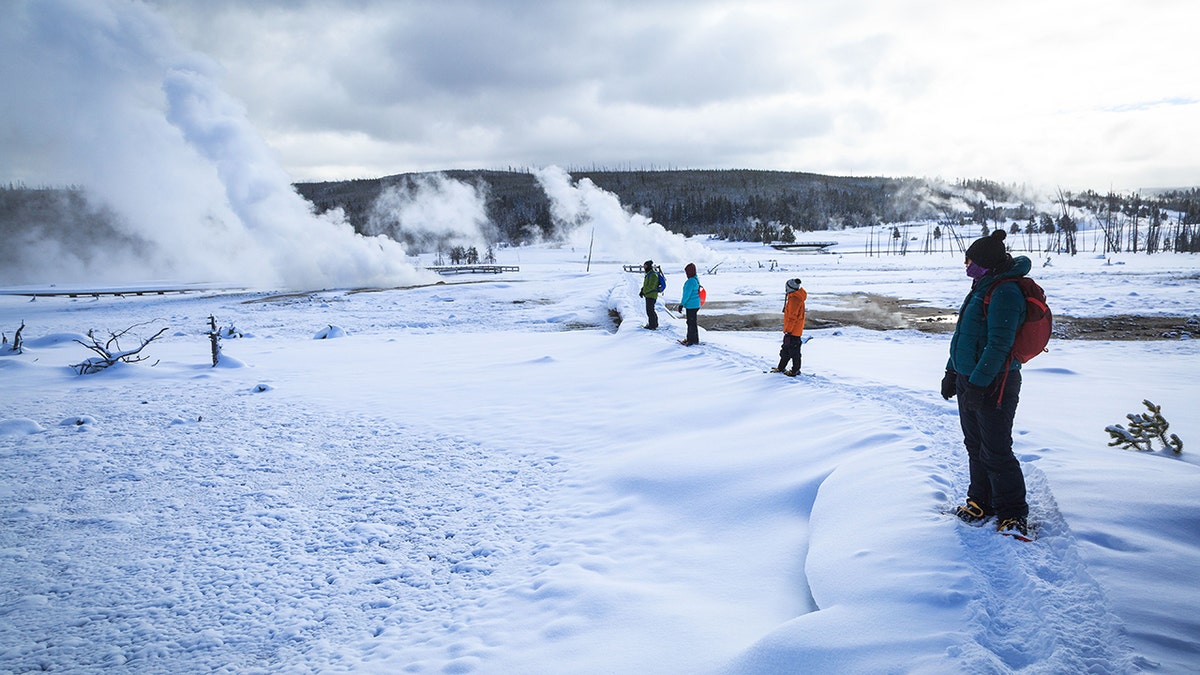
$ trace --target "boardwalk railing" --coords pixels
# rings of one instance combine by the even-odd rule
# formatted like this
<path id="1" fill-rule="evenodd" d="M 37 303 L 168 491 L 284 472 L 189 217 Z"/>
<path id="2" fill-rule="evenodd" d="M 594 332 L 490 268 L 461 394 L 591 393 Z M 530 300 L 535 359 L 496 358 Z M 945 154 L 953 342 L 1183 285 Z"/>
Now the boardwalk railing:
<path id="1" fill-rule="evenodd" d="M 505 272 L 519 272 L 519 266 L 493 265 L 486 264 L 482 265 L 475 265 L 432 266 L 425 268 L 440 274 L 481 273 L 488 273 L 497 274 Z"/>
<path id="2" fill-rule="evenodd" d="M 783 251 L 818 252 L 824 252 L 826 248 L 837 245 L 838 242 L 832 242 L 826 241 L 824 242 L 781 243 L 771 244 L 772 248 Z"/>
<path id="3" fill-rule="evenodd" d="M 179 285 L 164 285 L 96 287 L 57 287 L 56 286 L 0 288 L 0 295 L 35 297 L 65 297 L 72 298 L 87 297 L 98 298 L 102 296 L 115 297 L 160 295 L 205 292 L 245 290 L 240 287 L 228 287 L 216 284 L 200 284 L 190 285 L 183 284 Z"/>

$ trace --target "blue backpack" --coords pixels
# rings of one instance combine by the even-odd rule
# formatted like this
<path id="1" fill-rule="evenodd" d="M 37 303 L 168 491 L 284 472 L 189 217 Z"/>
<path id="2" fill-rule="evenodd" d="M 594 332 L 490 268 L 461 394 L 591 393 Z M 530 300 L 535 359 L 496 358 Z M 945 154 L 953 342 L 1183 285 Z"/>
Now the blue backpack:
<path id="1" fill-rule="evenodd" d="M 666 281 L 665 276 L 662 271 L 660 266 L 656 270 L 658 279 L 658 283 L 657 292 L 661 293 L 665 290 L 666 286 Z"/>

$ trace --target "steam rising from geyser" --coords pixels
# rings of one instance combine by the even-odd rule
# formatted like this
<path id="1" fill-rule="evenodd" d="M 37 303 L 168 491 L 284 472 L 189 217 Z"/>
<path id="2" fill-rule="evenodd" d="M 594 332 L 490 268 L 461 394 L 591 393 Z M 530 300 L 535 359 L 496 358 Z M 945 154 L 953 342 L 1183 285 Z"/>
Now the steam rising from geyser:
<path id="1" fill-rule="evenodd" d="M 0 24 L 0 81 L 7 92 L 0 121 L 4 150 L 0 163 L 0 180 L 33 185 L 75 185 L 114 211 L 113 236 L 101 238 L 81 252 L 68 235 L 26 230 L 20 236 L 22 270 L 38 270 L 38 278 L 4 279 L 8 282 L 61 281 L 131 281 L 163 278 L 181 281 L 228 281 L 258 286 L 303 289 L 415 283 L 433 276 L 410 265 L 403 247 L 389 238 L 358 236 L 338 211 L 317 216 L 308 203 L 295 192 L 288 177 L 246 117 L 243 107 L 219 88 L 215 63 L 182 47 L 165 21 L 141 4 L 111 0 L 18 0 Z"/>
<path id="2" fill-rule="evenodd" d="M 406 177 L 401 183 L 384 188 L 373 204 L 365 230 L 372 235 L 383 234 L 403 243 L 413 252 L 444 251 L 456 246 L 482 248 L 495 239 L 487 214 L 483 190 L 440 174 Z"/>
<path id="3" fill-rule="evenodd" d="M 551 203 L 551 215 L 560 236 L 572 245 L 585 248 L 591 246 L 594 260 L 634 263 L 649 259 L 659 262 L 697 262 L 714 260 L 718 255 L 700 243 L 668 231 L 663 226 L 640 214 L 631 213 L 622 206 L 617 196 L 596 186 L 590 179 L 584 178 L 573 184 L 570 175 L 560 167 L 550 166 L 535 172 L 535 176 Z"/>

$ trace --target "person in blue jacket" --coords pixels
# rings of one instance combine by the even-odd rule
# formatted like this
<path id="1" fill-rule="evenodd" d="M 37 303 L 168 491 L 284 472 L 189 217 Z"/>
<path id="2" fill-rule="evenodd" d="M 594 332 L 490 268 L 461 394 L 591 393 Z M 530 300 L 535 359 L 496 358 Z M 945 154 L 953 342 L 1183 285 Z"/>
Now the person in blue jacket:
<path id="1" fill-rule="evenodd" d="M 698 329 L 698 311 L 701 305 L 700 296 L 700 284 L 697 275 L 697 269 L 694 263 L 688 263 L 685 267 L 685 274 L 687 278 L 682 287 L 682 295 L 680 303 L 680 311 L 686 312 L 687 333 L 685 339 L 679 343 L 689 346 L 699 344 Z"/>
<path id="2" fill-rule="evenodd" d="M 958 396 L 958 410 L 968 458 L 970 481 L 965 504 L 957 508 L 956 515 L 968 523 L 981 524 L 995 515 L 998 531 L 1024 538 L 1028 533 L 1026 487 L 1020 463 L 1013 454 L 1012 428 L 1021 388 L 1020 362 L 1008 357 L 1018 329 L 1025 320 L 1026 308 L 1024 296 L 1016 283 L 1004 283 L 994 286 L 999 280 L 1026 276 L 1031 268 L 1031 261 L 1025 256 L 1012 257 L 1005 248 L 1006 232 L 998 229 L 972 243 L 965 255 L 966 274 L 974 281 L 960 309 L 940 393 L 946 400 Z M 990 301 L 985 308 L 985 297 L 991 292 Z"/>

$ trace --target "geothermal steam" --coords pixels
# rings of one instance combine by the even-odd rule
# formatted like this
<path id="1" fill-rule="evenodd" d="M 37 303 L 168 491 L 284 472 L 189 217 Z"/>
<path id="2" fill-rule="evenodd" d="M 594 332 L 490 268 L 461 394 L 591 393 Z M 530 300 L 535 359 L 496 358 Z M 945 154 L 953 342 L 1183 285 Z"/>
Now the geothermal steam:
<path id="1" fill-rule="evenodd" d="M 217 68 L 209 59 L 183 48 L 163 20 L 143 4 L 86 0 L 40 0 L 14 3 L 0 24 L 0 79 L 8 89 L 0 114 L 0 135 L 4 148 L 0 179 L 21 184 L 83 187 L 97 210 L 111 210 L 112 236 L 96 237 L 82 252 L 70 234 L 32 224 L 5 245 L 20 244 L 18 271 L 37 271 L 38 278 L 6 278 L 6 282 L 63 281 L 128 281 L 165 278 L 181 281 L 222 281 L 298 289 L 410 283 L 428 279 L 430 274 L 408 264 L 404 248 L 387 237 L 360 237 L 337 212 L 320 216 L 300 197 L 239 104 L 218 87 Z"/>
<path id="2" fill-rule="evenodd" d="M 622 262 L 639 262 L 648 258 L 660 262 L 695 262 L 713 260 L 716 254 L 701 244 L 666 230 L 663 226 L 642 215 L 628 212 L 621 204 L 617 196 L 598 187 L 587 177 L 573 184 L 570 175 L 559 167 L 551 166 L 535 172 L 535 176 L 551 203 L 551 214 L 560 237 L 577 247 L 592 248 L 594 258 Z"/>
<path id="3" fill-rule="evenodd" d="M 407 177 L 398 184 L 386 187 L 375 200 L 365 229 L 368 234 L 388 236 L 407 245 L 415 252 L 444 251 L 456 246 L 482 248 L 495 239 L 486 211 L 483 190 L 440 174 Z"/>

